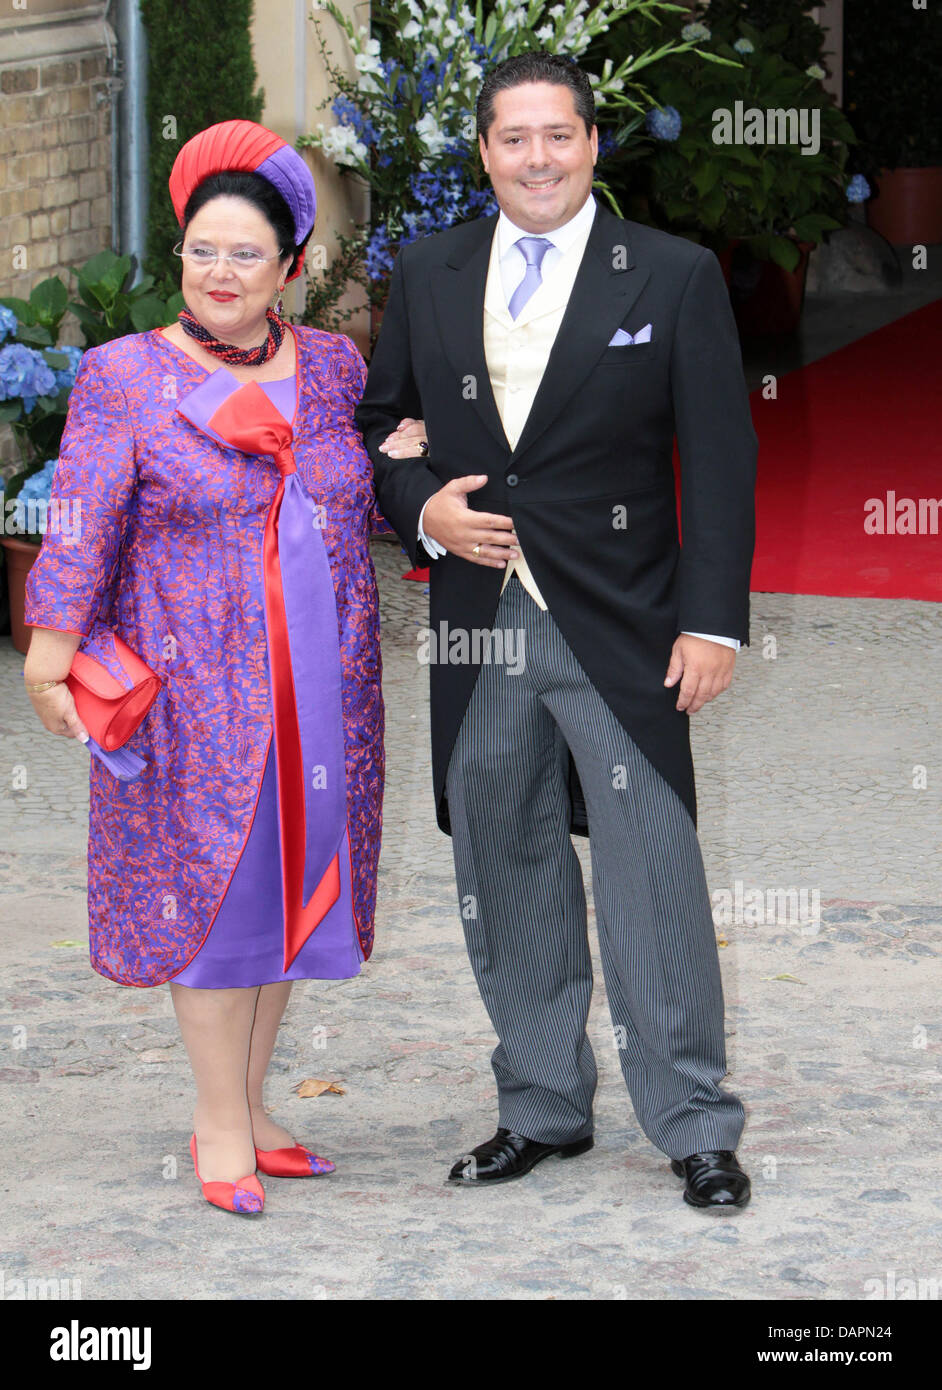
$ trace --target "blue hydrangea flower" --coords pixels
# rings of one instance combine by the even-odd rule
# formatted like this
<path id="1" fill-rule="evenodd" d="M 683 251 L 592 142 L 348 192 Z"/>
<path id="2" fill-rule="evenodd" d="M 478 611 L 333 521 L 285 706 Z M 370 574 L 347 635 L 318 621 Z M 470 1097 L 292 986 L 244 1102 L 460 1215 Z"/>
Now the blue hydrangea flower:
<path id="1" fill-rule="evenodd" d="M 0 305 L 0 343 L 4 342 L 8 337 L 12 337 L 17 332 L 18 326 L 18 321 L 15 314 L 5 306 Z"/>
<path id="2" fill-rule="evenodd" d="M 686 42 L 704 42 L 710 40 L 711 36 L 711 30 L 704 23 L 695 21 L 687 24 L 681 30 L 681 39 Z"/>
<path id="3" fill-rule="evenodd" d="M 24 482 L 17 496 L 27 501 L 31 498 L 48 501 L 50 497 L 53 478 L 58 459 L 51 459 L 44 463 L 42 469 L 34 474 Z"/>
<path id="4" fill-rule="evenodd" d="M 45 462 L 41 470 L 34 474 L 23 483 L 15 499 L 12 521 L 18 531 L 25 535 L 30 529 L 31 519 L 40 533 L 45 531 L 47 511 L 50 500 L 54 473 L 58 460 L 53 459 Z M 27 505 L 31 502 L 35 505 L 31 508 Z"/>
<path id="5" fill-rule="evenodd" d="M 668 141 L 673 141 L 677 139 L 682 129 L 682 122 L 679 112 L 673 106 L 667 105 L 663 109 L 653 108 L 647 113 L 645 120 L 645 127 L 650 135 L 657 139 Z"/>
<path id="6" fill-rule="evenodd" d="M 852 203 L 861 203 L 867 200 L 871 195 L 871 189 L 864 175 L 858 174 L 853 176 L 846 190 L 847 200 Z"/>
<path id="7" fill-rule="evenodd" d="M 55 394 L 58 389 L 55 375 L 40 352 L 23 344 L 11 343 L 0 348 L 0 400 L 22 398 L 24 412 L 28 414 L 34 407 L 39 396 Z"/>
<path id="8" fill-rule="evenodd" d="M 734 50 L 741 54 L 749 54 L 754 52 L 754 45 L 748 38 L 742 37 L 736 41 L 733 45 Z"/>
<path id="9" fill-rule="evenodd" d="M 74 385 L 79 363 L 83 355 L 83 350 L 74 346 L 59 346 L 54 349 L 56 353 L 64 355 L 69 359 L 69 366 L 59 369 L 53 368 L 53 372 L 56 382 L 57 389 L 65 389 L 70 391 Z"/>

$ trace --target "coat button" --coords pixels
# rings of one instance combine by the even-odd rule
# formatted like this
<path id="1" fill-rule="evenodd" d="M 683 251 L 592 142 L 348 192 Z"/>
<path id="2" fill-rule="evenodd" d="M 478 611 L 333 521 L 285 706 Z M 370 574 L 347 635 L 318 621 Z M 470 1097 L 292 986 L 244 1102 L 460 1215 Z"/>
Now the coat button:
<path id="1" fill-rule="evenodd" d="M 506 480 L 505 479 L 507 485 L 512 487 L 517 485 L 518 481 L 518 476 L 514 473 L 507 475 Z"/>

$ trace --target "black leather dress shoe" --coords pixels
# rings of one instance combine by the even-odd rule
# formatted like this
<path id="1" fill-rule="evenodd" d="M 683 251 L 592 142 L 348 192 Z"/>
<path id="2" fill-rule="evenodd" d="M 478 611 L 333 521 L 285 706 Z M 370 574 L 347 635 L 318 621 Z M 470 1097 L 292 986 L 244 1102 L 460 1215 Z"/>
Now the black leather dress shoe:
<path id="1" fill-rule="evenodd" d="M 505 1128 L 499 1128 L 493 1138 L 473 1149 L 453 1166 L 447 1182 L 471 1186 L 491 1185 L 522 1177 L 546 1157 L 556 1153 L 562 1158 L 572 1157 L 590 1150 L 595 1142 L 591 1135 L 570 1143 L 558 1144 L 546 1144 L 531 1140 Z"/>
<path id="2" fill-rule="evenodd" d="M 738 1163 L 733 1151 L 709 1151 L 691 1155 L 683 1160 L 671 1160 L 671 1168 L 675 1175 L 686 1179 L 684 1200 L 693 1207 L 717 1209 L 741 1208 L 749 1201 L 751 1193 L 750 1180 Z"/>

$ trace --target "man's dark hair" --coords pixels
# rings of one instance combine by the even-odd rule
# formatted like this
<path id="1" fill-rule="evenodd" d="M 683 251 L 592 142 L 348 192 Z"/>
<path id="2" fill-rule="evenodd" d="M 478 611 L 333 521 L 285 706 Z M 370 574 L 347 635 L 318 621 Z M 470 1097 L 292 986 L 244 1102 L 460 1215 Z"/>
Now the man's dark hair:
<path id="1" fill-rule="evenodd" d="M 235 171 L 224 171 L 207 177 L 194 189 L 185 207 L 183 228 L 184 234 L 192 219 L 200 209 L 213 199 L 220 196 L 236 196 L 247 202 L 265 217 L 275 234 L 281 259 L 292 256 L 289 275 L 296 269 L 300 248 L 307 243 L 307 236 L 299 247 L 294 244 L 295 231 L 292 213 L 283 197 L 269 181 L 255 172 Z"/>
<path id="2" fill-rule="evenodd" d="M 477 129 L 487 143 L 489 130 L 494 120 L 494 100 L 497 92 L 527 83 L 551 83 L 568 87 L 572 92 L 576 113 L 582 117 L 589 135 L 595 122 L 595 98 L 587 75 L 572 58 L 539 50 L 534 50 L 510 57 L 494 67 L 486 74 L 477 99 L 476 114 Z"/>

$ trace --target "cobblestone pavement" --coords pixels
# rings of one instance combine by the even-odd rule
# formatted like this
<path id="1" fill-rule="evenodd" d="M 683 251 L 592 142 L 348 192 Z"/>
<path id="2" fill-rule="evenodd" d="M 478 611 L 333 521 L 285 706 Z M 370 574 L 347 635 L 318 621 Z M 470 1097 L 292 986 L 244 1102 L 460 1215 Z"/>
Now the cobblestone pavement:
<path id="1" fill-rule="evenodd" d="M 251 1223 L 211 1208 L 200 1198 L 187 1153 L 193 1095 L 167 989 L 122 989 L 91 972 L 84 933 L 85 751 L 36 731 L 21 689 L 22 659 L 0 640 L 0 906 L 4 919 L 0 1075 L 5 1130 L 0 1268 L 6 1278 L 73 1279 L 84 1298 L 785 1299 L 874 1297 L 905 1278 L 942 1280 L 938 1118 L 942 1079 L 942 888 L 940 884 L 940 609 L 922 602 L 754 595 L 752 647 L 742 655 L 732 691 L 693 718 L 703 847 L 714 902 L 727 1003 L 730 1084 L 743 1098 L 749 1119 L 739 1154 L 753 1178 L 753 1204 L 727 1220 L 686 1208 L 665 1161 L 638 1129 L 619 1074 L 591 922 L 597 981 L 589 1029 L 600 1066 L 595 1150 L 570 1164 L 549 1159 L 522 1181 L 480 1194 L 443 1184 L 450 1162 L 493 1132 L 496 1110 L 489 1056 L 494 1040 L 464 953 L 448 840 L 434 824 L 429 765 L 427 673 L 416 661 L 416 634 L 428 611 L 423 585 L 399 582 L 407 563 L 396 544 L 374 544 L 381 590 L 388 731 L 388 776 L 376 951 L 358 979 L 296 986 L 275 1056 L 268 1099 L 278 1119 L 338 1164 L 330 1178 L 295 1183 L 266 1179 L 266 1214 Z M 308 1075 L 338 1081 L 346 1093 L 300 1101 L 291 1088 Z M 587 845 L 576 842 L 588 880 Z"/>

